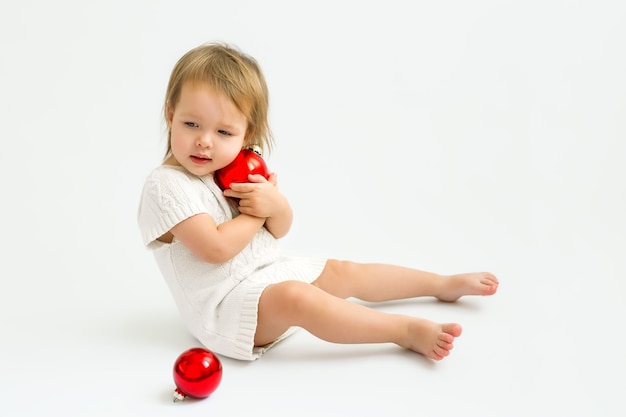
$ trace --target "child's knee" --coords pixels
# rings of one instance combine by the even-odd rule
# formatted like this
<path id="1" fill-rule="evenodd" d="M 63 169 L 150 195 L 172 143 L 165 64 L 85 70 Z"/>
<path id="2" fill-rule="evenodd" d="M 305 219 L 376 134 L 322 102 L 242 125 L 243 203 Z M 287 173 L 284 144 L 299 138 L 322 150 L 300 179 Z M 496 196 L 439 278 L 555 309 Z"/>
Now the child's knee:
<path id="1" fill-rule="evenodd" d="M 315 302 L 314 300 L 315 295 L 312 293 L 318 289 L 309 284 L 298 281 L 286 281 L 279 284 L 275 284 L 274 290 L 277 291 L 278 301 L 283 303 L 284 307 L 290 310 L 294 313 L 298 311 L 306 310 L 308 306 Z"/>

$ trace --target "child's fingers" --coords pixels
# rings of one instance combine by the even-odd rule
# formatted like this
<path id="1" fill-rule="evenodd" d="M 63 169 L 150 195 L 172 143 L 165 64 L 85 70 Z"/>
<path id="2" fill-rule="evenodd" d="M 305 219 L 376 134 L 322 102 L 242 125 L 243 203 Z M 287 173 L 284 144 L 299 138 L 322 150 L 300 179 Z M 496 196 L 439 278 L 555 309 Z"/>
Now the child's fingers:
<path id="1" fill-rule="evenodd" d="M 254 185 L 250 182 L 246 183 L 231 183 L 230 188 L 230 190 L 237 192 L 250 192 L 254 190 Z"/>
<path id="2" fill-rule="evenodd" d="M 261 183 L 269 181 L 262 175 L 258 174 L 250 174 L 248 175 L 248 179 L 250 182 L 257 183 Z"/>
<path id="3" fill-rule="evenodd" d="M 240 195 L 230 195 L 236 193 L 248 193 L 256 191 L 259 189 L 258 183 L 267 182 L 267 180 L 263 176 L 259 176 L 263 179 L 255 182 L 251 181 L 246 183 L 231 183 L 230 188 L 225 190 L 225 192 L 230 190 L 227 196 L 231 196 L 235 197 L 240 198 Z"/>

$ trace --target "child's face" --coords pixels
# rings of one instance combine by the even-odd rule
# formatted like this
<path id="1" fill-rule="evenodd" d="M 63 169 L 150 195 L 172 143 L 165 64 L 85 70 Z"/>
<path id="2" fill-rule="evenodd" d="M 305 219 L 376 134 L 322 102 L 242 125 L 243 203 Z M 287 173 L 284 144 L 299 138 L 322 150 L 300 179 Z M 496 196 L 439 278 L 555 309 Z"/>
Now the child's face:
<path id="1" fill-rule="evenodd" d="M 165 163 L 172 165 L 180 165 L 192 173 L 199 176 L 210 174 L 232 162 L 243 147 L 247 126 L 246 119 L 229 98 L 204 84 L 185 83 L 182 88 L 180 99 L 176 106 L 168 112 L 168 123 L 171 133 L 171 142 L 172 156 Z"/>

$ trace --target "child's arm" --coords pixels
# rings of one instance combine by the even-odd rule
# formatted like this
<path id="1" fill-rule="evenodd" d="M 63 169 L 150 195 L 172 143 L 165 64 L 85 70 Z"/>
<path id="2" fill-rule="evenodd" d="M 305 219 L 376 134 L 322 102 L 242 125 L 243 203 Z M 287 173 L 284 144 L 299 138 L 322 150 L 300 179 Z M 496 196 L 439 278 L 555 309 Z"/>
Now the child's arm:
<path id="1" fill-rule="evenodd" d="M 293 215 L 291 207 L 285 196 L 278 191 L 276 175 L 272 173 L 267 181 L 262 175 L 249 175 L 250 183 L 235 183 L 231 184 L 231 188 L 224 191 L 225 196 L 239 198 L 239 212 L 266 219 L 265 226 L 270 233 L 276 238 L 280 238 L 286 235 L 290 229 L 293 219 Z"/>
<path id="2" fill-rule="evenodd" d="M 217 226 L 211 216 L 205 213 L 201 213 L 186 219 L 172 228 L 170 232 L 197 257 L 209 263 L 222 263 L 228 261 L 244 249 L 258 231 L 263 227 L 265 219 L 244 214 L 239 215 L 233 219 Z"/>

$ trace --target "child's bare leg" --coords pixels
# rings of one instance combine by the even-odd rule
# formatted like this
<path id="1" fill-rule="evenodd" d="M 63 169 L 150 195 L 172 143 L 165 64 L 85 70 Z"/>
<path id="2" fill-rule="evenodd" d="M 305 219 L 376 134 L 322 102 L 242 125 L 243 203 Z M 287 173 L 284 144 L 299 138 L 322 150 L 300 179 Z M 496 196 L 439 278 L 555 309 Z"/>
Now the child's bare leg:
<path id="1" fill-rule="evenodd" d="M 470 273 L 446 276 L 395 265 L 379 264 L 364 264 L 347 261 L 329 260 L 321 275 L 313 284 L 332 294 L 342 298 L 353 297 L 368 301 L 383 301 L 424 296 L 433 296 L 442 301 L 452 302 L 465 295 L 492 295 L 497 291 L 498 281 L 493 274 L 486 272 Z"/>
<path id="2" fill-rule="evenodd" d="M 453 323 L 441 324 L 418 318 L 382 312 L 336 297 L 313 285 L 295 281 L 288 281 L 269 286 L 264 291 L 259 302 L 257 330 L 255 336 L 255 345 L 262 345 L 272 342 L 292 326 L 302 327 L 319 338 L 330 342 L 355 344 L 366 343 L 394 343 L 402 347 L 415 351 L 435 360 L 439 360 L 449 355 L 455 337 L 461 335 L 461 326 Z"/>

